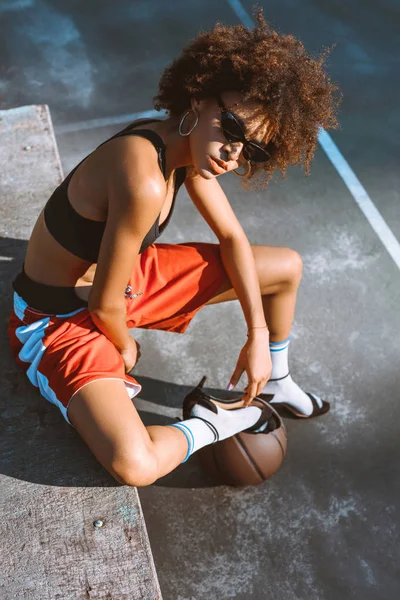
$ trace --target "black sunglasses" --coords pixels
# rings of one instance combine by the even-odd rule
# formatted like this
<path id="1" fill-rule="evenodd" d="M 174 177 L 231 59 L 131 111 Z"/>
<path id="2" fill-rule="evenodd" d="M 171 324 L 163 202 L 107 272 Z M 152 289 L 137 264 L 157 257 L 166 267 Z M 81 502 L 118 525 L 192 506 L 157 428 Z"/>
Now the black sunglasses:
<path id="1" fill-rule="evenodd" d="M 244 144 L 243 151 L 243 155 L 246 160 L 254 162 L 264 162 L 268 161 L 272 158 L 272 154 L 275 147 L 273 143 L 269 142 L 266 146 L 262 147 L 259 143 L 249 140 L 245 136 L 243 126 L 239 117 L 235 116 L 232 112 L 227 109 L 219 95 L 216 96 L 220 109 L 221 107 L 221 127 L 224 135 L 228 141 L 233 142 L 240 141 Z"/>

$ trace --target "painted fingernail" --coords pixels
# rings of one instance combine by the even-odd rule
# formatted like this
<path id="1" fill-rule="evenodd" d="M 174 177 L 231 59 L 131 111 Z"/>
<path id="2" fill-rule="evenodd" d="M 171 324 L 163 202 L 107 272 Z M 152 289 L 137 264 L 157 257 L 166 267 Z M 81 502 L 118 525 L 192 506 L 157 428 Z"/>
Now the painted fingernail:
<path id="1" fill-rule="evenodd" d="M 227 388 L 228 392 L 230 390 L 234 387 L 232 383 L 229 383 L 228 387 Z"/>

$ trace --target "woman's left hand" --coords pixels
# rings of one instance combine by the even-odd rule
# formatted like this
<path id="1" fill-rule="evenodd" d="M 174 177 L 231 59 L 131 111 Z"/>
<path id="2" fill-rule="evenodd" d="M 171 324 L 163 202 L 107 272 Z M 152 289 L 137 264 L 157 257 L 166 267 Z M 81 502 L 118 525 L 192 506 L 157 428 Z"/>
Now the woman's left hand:
<path id="1" fill-rule="evenodd" d="M 248 378 L 248 384 L 244 390 L 246 393 L 242 396 L 244 406 L 248 406 L 255 396 L 256 397 L 262 390 L 271 376 L 272 368 L 269 345 L 269 331 L 264 329 L 251 330 L 248 340 L 241 350 L 234 372 L 231 378 L 230 383 L 235 387 L 245 370 Z"/>

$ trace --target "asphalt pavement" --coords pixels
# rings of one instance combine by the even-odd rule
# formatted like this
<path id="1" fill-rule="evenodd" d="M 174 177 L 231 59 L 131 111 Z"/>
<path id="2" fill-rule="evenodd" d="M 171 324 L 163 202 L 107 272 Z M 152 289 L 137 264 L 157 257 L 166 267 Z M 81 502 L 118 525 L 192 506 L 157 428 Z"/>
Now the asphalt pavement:
<path id="1" fill-rule="evenodd" d="M 331 412 L 317 420 L 288 420 L 288 454 L 281 469 L 271 480 L 254 488 L 235 489 L 215 483 L 202 471 L 196 455 L 151 486 L 139 490 L 164 600 L 336 600 L 340 599 L 393 600 L 399 596 L 399 514 L 400 330 L 399 75 L 400 7 L 397 1 L 361 2 L 274 0 L 261 2 L 265 17 L 280 33 L 294 33 L 314 54 L 336 43 L 328 61 L 328 72 L 344 93 L 339 119 L 342 129 L 328 133 L 339 153 L 319 146 L 308 179 L 299 167 L 288 168 L 288 178 L 260 192 L 242 192 L 238 178 L 231 174 L 218 178 L 251 243 L 290 247 L 300 252 L 304 265 L 289 353 L 291 376 L 303 388 L 332 403 Z M 132 120 L 151 110 L 161 71 L 201 29 L 210 29 L 217 20 L 232 25 L 252 19 L 251 2 L 197 0 L 164 2 L 144 0 L 109 2 L 89 0 L 18 0 L 0 3 L 1 35 L 0 44 L 0 108 L 44 103 L 49 105 L 65 174 L 95 147 Z M 246 324 L 238 301 L 202 308 L 184 335 L 155 331 L 135 330 L 143 354 L 133 374 L 143 384 L 141 416 L 146 424 L 170 424 L 186 393 L 206 374 L 208 387 L 217 396 L 227 385 L 246 335 Z M 197 210 L 182 186 L 173 218 L 159 242 L 218 241 Z M 60 436 L 69 427 L 59 415 Z M 358 179 L 350 184 L 349 173 Z"/>

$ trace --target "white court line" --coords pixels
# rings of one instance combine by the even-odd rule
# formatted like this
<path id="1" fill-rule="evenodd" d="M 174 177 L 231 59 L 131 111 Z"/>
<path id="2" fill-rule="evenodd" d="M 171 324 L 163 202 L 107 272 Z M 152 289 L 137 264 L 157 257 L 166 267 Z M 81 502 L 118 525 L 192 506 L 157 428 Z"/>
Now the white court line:
<path id="1" fill-rule="evenodd" d="M 106 127 L 112 125 L 127 124 L 139 118 L 165 118 L 166 114 L 165 111 L 148 110 L 140 112 L 108 117 L 99 119 L 95 119 L 55 126 L 54 125 L 55 134 L 61 134 L 75 132 L 97 128 Z"/>
<path id="2" fill-rule="evenodd" d="M 334 142 L 327 132 L 322 128 L 320 128 L 319 135 L 319 141 L 325 152 L 349 190 L 364 215 L 391 256 L 400 270 L 400 244 L 388 226 L 380 213 L 370 198 L 367 192 Z"/>
<path id="3" fill-rule="evenodd" d="M 331 162 L 344 182 L 362 212 L 396 264 L 400 270 L 400 244 L 388 226 L 359 180 L 329 134 L 322 128 L 320 128 L 318 139 L 320 144 Z M 227 0 L 232 9 L 238 17 L 247 28 L 254 28 L 254 23 L 242 5 L 241 0 Z"/>

